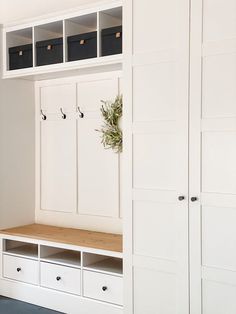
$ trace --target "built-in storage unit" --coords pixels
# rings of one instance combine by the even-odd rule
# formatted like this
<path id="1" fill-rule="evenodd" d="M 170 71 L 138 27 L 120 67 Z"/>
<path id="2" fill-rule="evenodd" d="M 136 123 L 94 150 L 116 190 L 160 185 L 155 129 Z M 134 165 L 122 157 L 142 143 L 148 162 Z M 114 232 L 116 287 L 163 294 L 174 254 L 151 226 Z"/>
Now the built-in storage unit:
<path id="1" fill-rule="evenodd" d="M 123 295 L 122 237 L 114 234 L 109 234 L 73 229 L 62 228 L 40 225 L 31 225 L 2 231 L 0 236 L 2 261 L 1 272 L 5 284 L 10 288 L 14 286 L 14 283 L 25 283 L 29 286 L 21 287 L 22 291 L 35 287 L 39 299 L 43 298 L 44 292 L 47 293 L 48 297 L 56 295 L 58 303 L 53 305 L 53 308 L 63 311 L 68 311 L 68 304 L 62 305 L 58 298 L 65 300 L 67 295 L 73 305 L 73 311 L 69 313 L 76 313 L 76 309 L 75 304 L 80 304 L 84 299 L 84 304 L 80 305 L 81 313 L 84 313 L 88 307 L 99 313 L 104 313 L 111 314 L 122 313 Z M 65 293 L 65 297 L 59 293 Z"/>
<path id="2" fill-rule="evenodd" d="M 27 29 L 24 25 L 4 28 L 4 49 L 3 53 L 4 77 L 18 77 L 25 76 L 34 78 L 34 75 L 39 74 L 50 73 L 67 70 L 84 69 L 94 67 L 111 67 L 121 68 L 122 55 L 122 11 L 121 2 L 115 0 L 113 3 L 106 5 L 76 12 L 55 18 L 40 20 L 31 24 L 27 23 Z M 114 30 L 114 26 L 119 27 L 119 29 Z M 106 56 L 106 58 L 101 57 Z"/>
<path id="3" fill-rule="evenodd" d="M 59 224 L 63 226 L 71 226 L 89 229 L 97 228 L 102 231 L 111 232 L 122 232 L 121 196 L 120 192 L 121 184 L 121 155 L 104 148 L 101 142 L 101 135 L 99 131 L 104 124 L 101 113 L 102 101 L 114 101 L 117 95 L 122 94 L 122 83 L 121 72 L 114 72 L 71 78 L 65 78 L 54 80 L 47 80 L 36 83 L 36 125 L 37 163 L 36 193 L 37 198 L 36 209 L 36 222 L 46 224 Z"/>

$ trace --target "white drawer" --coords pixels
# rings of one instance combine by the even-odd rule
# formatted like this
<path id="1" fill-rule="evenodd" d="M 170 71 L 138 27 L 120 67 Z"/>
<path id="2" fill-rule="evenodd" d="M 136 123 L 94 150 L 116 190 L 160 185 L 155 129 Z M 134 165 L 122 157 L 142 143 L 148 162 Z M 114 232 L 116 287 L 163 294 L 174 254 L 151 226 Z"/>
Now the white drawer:
<path id="1" fill-rule="evenodd" d="M 16 256 L 3 255 L 3 277 L 28 283 L 37 285 L 39 281 L 39 266 L 38 261 L 23 258 L 15 257 Z"/>
<path id="2" fill-rule="evenodd" d="M 87 297 L 107 302 L 119 305 L 123 305 L 123 278 L 90 271 L 84 271 L 83 282 L 84 292 L 84 296 Z"/>
<path id="3" fill-rule="evenodd" d="M 81 273 L 80 269 L 76 269 L 74 268 L 43 262 L 41 264 L 41 286 L 65 292 L 80 295 Z"/>

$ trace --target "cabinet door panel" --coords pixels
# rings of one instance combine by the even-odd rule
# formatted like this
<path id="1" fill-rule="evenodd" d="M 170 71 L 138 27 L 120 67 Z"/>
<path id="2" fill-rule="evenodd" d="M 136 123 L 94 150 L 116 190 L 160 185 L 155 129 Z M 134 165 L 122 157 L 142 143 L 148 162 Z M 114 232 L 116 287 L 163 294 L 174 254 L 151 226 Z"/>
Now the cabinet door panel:
<path id="1" fill-rule="evenodd" d="M 218 282 L 210 281 L 205 281 L 204 279 L 203 284 L 203 309 L 202 313 L 205 314 L 224 314 L 222 313 L 232 314 L 236 313 L 236 297 L 235 299 L 236 291 L 236 287 L 234 286 L 224 284 Z"/>
<path id="2" fill-rule="evenodd" d="M 175 134 L 162 133 L 160 134 L 135 134 L 133 140 L 133 149 L 134 153 L 133 162 L 134 176 L 133 174 L 134 184 L 134 188 L 162 189 L 170 190 L 174 190 L 176 185 L 176 147 L 176 138 Z"/>
<path id="3" fill-rule="evenodd" d="M 112 217 L 118 217 L 119 213 L 119 155 L 110 150 L 106 150 L 101 143 L 100 134 L 95 130 L 101 128 L 101 118 L 89 118 L 87 114 L 85 119 L 79 121 L 78 126 L 78 182 L 79 214 Z"/>
<path id="4" fill-rule="evenodd" d="M 54 211 L 71 212 L 76 212 L 76 121 L 66 120 L 56 120 L 54 121 L 46 121 L 41 123 L 41 209 Z"/>
<path id="5" fill-rule="evenodd" d="M 216 267 L 220 269 L 235 271 L 236 272 L 236 227 L 235 229 L 236 221 L 236 209 L 234 208 L 211 207 L 203 206 L 202 209 L 202 262 L 204 266 L 211 267 Z"/>
<path id="6" fill-rule="evenodd" d="M 159 313 L 166 314 L 171 314 L 176 313 L 176 294 L 175 296 L 176 280 L 175 275 L 173 274 L 164 273 L 139 267 L 135 267 L 134 272 L 135 277 L 134 282 L 134 296 L 136 300 L 134 311 L 137 314 L 155 314 Z"/>
<path id="7" fill-rule="evenodd" d="M 175 256 L 175 239 L 176 237 L 175 222 L 173 218 L 177 213 L 175 212 L 176 208 L 173 204 L 160 204 L 157 202 L 135 201 L 133 207 L 134 205 L 133 218 L 134 226 L 133 230 L 134 238 L 134 253 L 137 255 L 148 256 L 156 258 L 161 258 L 170 260 L 174 260 Z M 153 241 L 155 241 L 155 245 L 153 245 Z"/>
<path id="8" fill-rule="evenodd" d="M 133 110 L 134 121 L 149 121 L 168 120 L 174 119 L 176 113 L 175 111 L 176 109 L 174 105 L 176 94 L 176 86 L 174 81 L 175 71 L 175 63 L 168 63 L 161 63 L 135 67 L 133 74 L 133 85 L 134 91 L 133 91 L 135 106 Z M 145 81 L 148 81 L 148 85 L 144 90 L 143 86 Z M 157 102 L 163 105 L 161 106 L 156 106 Z"/>
<path id="9" fill-rule="evenodd" d="M 236 4 L 235 0 L 203 0 L 204 7 L 203 8 L 204 16 L 203 23 L 204 41 L 215 41 L 228 39 L 232 39 L 236 37 Z"/>
<path id="10" fill-rule="evenodd" d="M 199 198 L 194 202 L 190 202 L 190 288 L 190 314 L 208 314 L 235 313 L 236 257 L 235 251 L 236 193 L 236 110 L 235 104 L 236 98 L 235 86 L 236 80 L 236 42 L 235 38 L 236 32 L 236 2 L 232 0 L 192 0 L 191 5 L 191 29 L 193 30 L 191 35 L 190 94 L 190 182 L 189 190 L 191 196 Z"/>
<path id="11" fill-rule="evenodd" d="M 114 100 L 118 93 L 118 80 L 116 79 L 107 79 L 101 80 L 103 79 L 99 80 L 89 81 L 84 82 L 80 82 L 78 85 L 78 100 L 80 108 L 86 112 L 89 111 L 99 111 L 101 107 L 102 103 L 101 101 Z"/>
<path id="12" fill-rule="evenodd" d="M 226 55 L 222 55 L 210 56 L 203 58 L 203 83 L 202 100 L 203 100 L 202 107 L 202 112 L 203 118 L 209 118 L 226 117 L 224 118 L 236 117 L 236 108 L 235 104 L 236 100 L 236 54 L 229 54 Z M 224 103 L 224 106 L 221 104 Z"/>
<path id="13" fill-rule="evenodd" d="M 100 111 L 102 105 L 101 100 L 114 100 L 118 93 L 118 79 L 106 79 L 108 80 L 91 81 L 83 82 L 78 84 L 78 97 L 79 105 L 85 116 L 83 119 L 78 119 L 78 212 L 83 215 L 100 216 L 119 218 L 119 154 L 109 149 L 105 149 L 101 142 L 101 135 L 98 131 L 104 123 Z"/>
<path id="14" fill-rule="evenodd" d="M 76 108 L 75 109 L 76 103 L 76 85 L 75 83 L 73 84 L 63 84 L 59 85 L 47 86 L 41 88 L 40 96 L 41 100 L 41 109 L 45 111 L 45 113 L 58 113 L 60 116 L 60 108 L 61 108 L 66 112 L 74 112 Z"/>
<path id="15" fill-rule="evenodd" d="M 236 194 L 236 162 L 235 164 L 236 156 L 236 132 L 218 132 L 202 132 L 202 137 L 202 191 L 208 193 L 219 193 Z"/>
<path id="16" fill-rule="evenodd" d="M 172 23 L 175 19 L 175 12 L 176 12 L 173 8 L 173 0 L 167 0 L 162 2 L 155 0 L 149 0 L 149 2 L 141 1 L 134 1 L 133 9 L 134 25 L 133 40 L 134 38 L 134 53 L 144 53 L 152 51 L 156 51 L 165 49 L 169 49 L 170 46 L 173 47 L 175 38 L 175 30 Z"/>
<path id="17" fill-rule="evenodd" d="M 124 2 L 125 7 L 126 31 L 124 74 L 124 140 L 126 144 L 122 159 L 123 173 L 124 220 L 125 258 L 125 314 L 189 314 L 188 225 L 188 131 L 189 73 L 189 0 L 169 0 L 165 1 L 155 0 L 147 1 L 134 0 Z M 179 200 L 179 196 L 184 197 Z"/>

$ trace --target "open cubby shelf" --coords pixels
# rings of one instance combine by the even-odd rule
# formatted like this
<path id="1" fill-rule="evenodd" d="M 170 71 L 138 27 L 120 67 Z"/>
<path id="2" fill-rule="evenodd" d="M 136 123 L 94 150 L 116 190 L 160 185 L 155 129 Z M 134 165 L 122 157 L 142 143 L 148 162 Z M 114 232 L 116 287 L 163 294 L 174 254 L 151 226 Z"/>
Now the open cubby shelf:
<path id="1" fill-rule="evenodd" d="M 35 23 L 30 26 L 25 27 L 4 28 L 5 47 L 4 58 L 5 69 L 3 77 L 12 77 L 30 73 L 35 74 L 42 73 L 51 69 L 47 66 L 51 66 L 52 72 L 57 64 L 57 72 L 60 68 L 63 72 L 69 65 L 68 69 L 79 69 L 81 64 L 82 68 L 102 65 L 122 63 L 122 6 L 110 7 L 87 13 L 80 12 L 79 14 L 70 16 L 62 17 L 57 20 L 45 20 L 45 23 L 40 22 L 39 24 Z M 120 43 L 120 51 L 115 45 L 107 43 L 104 36 L 109 36 L 109 30 L 105 35 L 104 30 L 113 29 L 113 33 L 117 31 L 116 36 Z M 80 48 L 86 44 L 86 48 Z M 52 53 L 47 51 L 52 49 Z"/>
<path id="2" fill-rule="evenodd" d="M 70 250 L 63 249 L 50 247 L 45 246 L 41 246 L 40 252 L 41 260 L 43 261 L 50 262 L 58 264 L 71 266 L 76 267 L 80 267 L 81 265 L 81 252 Z"/>
<path id="3" fill-rule="evenodd" d="M 84 253 L 83 258 L 83 265 L 84 269 L 99 272 L 113 274 L 118 275 L 122 275 L 123 273 L 123 265 L 122 258 L 118 258 L 104 255 L 87 253 Z"/>
<path id="4" fill-rule="evenodd" d="M 99 272 L 106 273 L 121 275 L 123 274 L 123 272 L 122 259 L 116 258 L 107 257 L 107 258 L 101 261 L 96 262 L 85 267 L 83 268 L 85 269 Z"/>
<path id="5" fill-rule="evenodd" d="M 4 253 L 12 255 L 16 255 L 26 257 L 38 259 L 38 248 L 37 244 L 33 244 L 24 242 L 9 240 L 4 240 Z"/>

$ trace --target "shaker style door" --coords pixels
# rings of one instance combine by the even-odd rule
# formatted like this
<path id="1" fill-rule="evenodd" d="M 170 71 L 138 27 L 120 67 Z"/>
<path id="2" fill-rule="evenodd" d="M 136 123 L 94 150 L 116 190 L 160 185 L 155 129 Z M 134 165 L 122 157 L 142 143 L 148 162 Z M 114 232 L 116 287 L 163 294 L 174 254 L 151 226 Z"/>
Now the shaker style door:
<path id="1" fill-rule="evenodd" d="M 41 106 L 43 114 L 46 116 L 46 120 L 41 119 L 41 132 L 40 136 L 41 140 L 40 146 L 41 154 L 41 163 L 40 167 L 41 175 L 41 209 L 50 211 L 67 212 L 71 213 L 76 211 L 77 198 L 76 195 L 76 121 L 75 117 L 76 97 L 76 84 L 63 85 L 41 88 Z M 64 113 L 67 117 L 63 116 Z"/>
<path id="2" fill-rule="evenodd" d="M 190 314 L 232 314 L 236 313 L 236 190 L 236 70 L 236 0 L 193 0 L 192 5 L 192 39 L 191 52 L 190 119 L 190 196 L 192 200 L 190 204 L 190 267 L 191 271 L 190 284 L 191 297 Z"/>
<path id="3" fill-rule="evenodd" d="M 147 1 L 134 0 L 132 6 L 131 1 L 125 1 L 125 26 L 129 26 L 125 44 L 124 89 L 124 120 L 125 140 L 128 147 L 124 154 L 124 163 L 126 179 L 124 190 L 125 198 L 124 202 L 125 276 L 125 314 L 189 314 L 188 247 L 188 81 L 189 69 L 188 65 L 189 53 L 189 0 Z"/>
<path id="4" fill-rule="evenodd" d="M 120 159 L 119 155 L 110 149 L 104 148 L 101 142 L 101 133 L 97 131 L 101 129 L 104 124 L 100 110 L 102 105 L 101 100 L 108 101 L 114 101 L 119 91 L 119 82 L 118 78 L 104 79 L 87 81 L 78 83 L 78 105 L 80 109 L 84 114 L 83 118 L 78 117 L 78 206 L 78 213 L 81 215 L 87 215 L 101 217 L 119 218 L 119 167 Z"/>

